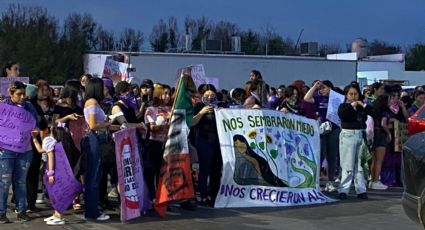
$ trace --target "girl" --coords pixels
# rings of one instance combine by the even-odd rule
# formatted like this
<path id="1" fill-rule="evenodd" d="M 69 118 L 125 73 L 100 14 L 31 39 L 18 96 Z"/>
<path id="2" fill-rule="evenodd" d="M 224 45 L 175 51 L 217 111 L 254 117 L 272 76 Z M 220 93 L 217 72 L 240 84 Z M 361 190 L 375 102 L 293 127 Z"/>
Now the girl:
<path id="1" fill-rule="evenodd" d="M 43 141 L 41 146 L 37 138 L 38 132 L 32 132 L 32 139 L 34 144 L 36 148 L 39 153 L 46 153 L 47 155 L 46 169 L 45 174 L 45 178 L 44 182 L 46 187 L 49 185 L 45 183 L 54 184 L 56 179 L 55 176 L 55 168 L 60 167 L 67 167 L 66 165 L 55 165 L 55 147 L 58 142 L 62 143 L 69 162 L 70 158 L 70 153 L 73 151 L 70 151 L 69 146 L 73 145 L 72 140 L 64 128 L 60 127 L 51 127 L 51 135 L 46 137 Z M 52 216 L 44 219 L 47 225 L 61 225 L 65 224 L 63 217 L 63 213 L 57 210 L 55 210 Z M 68 167 L 71 167 L 70 164 Z"/>
<path id="2" fill-rule="evenodd" d="M 340 199 L 343 200 L 347 199 L 347 195 L 350 189 L 352 181 L 354 180 L 355 189 L 357 194 L 357 198 L 362 199 L 368 199 L 366 192 L 366 186 L 361 163 L 361 154 L 363 149 L 366 145 L 365 140 L 365 134 L 367 115 L 372 115 L 373 112 L 372 107 L 362 102 L 359 89 L 355 84 L 351 84 L 345 87 L 344 91 L 346 102 L 341 104 L 338 110 L 338 114 L 341 120 L 341 125 L 342 129 L 340 134 L 339 147 L 340 149 L 341 181 L 340 185 L 338 189 Z"/>

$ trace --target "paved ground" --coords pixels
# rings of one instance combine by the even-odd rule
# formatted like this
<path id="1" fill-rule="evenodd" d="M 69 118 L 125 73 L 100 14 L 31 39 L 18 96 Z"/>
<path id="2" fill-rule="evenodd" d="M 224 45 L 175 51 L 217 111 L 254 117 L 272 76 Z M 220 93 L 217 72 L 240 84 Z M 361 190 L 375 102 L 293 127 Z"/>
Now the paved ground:
<path id="1" fill-rule="evenodd" d="M 22 224 L 17 222 L 0 226 L 0 230 L 13 229 L 100 229 L 104 230 L 115 229 L 228 229 L 246 230 L 251 229 L 274 229 L 297 230 L 318 229 L 325 230 L 329 229 L 356 230 L 360 229 L 387 230 L 393 229 L 412 230 L 421 230 L 419 226 L 408 219 L 401 206 L 401 198 L 402 188 L 393 188 L 388 191 L 378 192 L 369 191 L 369 201 L 357 200 L 353 193 L 347 201 L 323 205 L 291 208 L 251 208 L 229 209 L 217 209 L 200 207 L 195 211 L 185 211 L 175 205 L 165 218 L 161 218 L 152 212 L 123 226 L 119 221 L 118 211 L 108 213 L 113 217 L 110 221 L 101 223 L 89 222 L 85 221 L 81 213 L 70 212 L 66 214 L 67 224 L 61 227 L 47 227 L 43 222 L 43 218 L 48 216 L 50 212 L 48 208 L 44 206 L 43 211 L 30 215 L 36 219 Z M 16 221 L 16 214 L 7 213 L 12 221 Z M 331 198 L 337 194 L 330 194 Z"/>

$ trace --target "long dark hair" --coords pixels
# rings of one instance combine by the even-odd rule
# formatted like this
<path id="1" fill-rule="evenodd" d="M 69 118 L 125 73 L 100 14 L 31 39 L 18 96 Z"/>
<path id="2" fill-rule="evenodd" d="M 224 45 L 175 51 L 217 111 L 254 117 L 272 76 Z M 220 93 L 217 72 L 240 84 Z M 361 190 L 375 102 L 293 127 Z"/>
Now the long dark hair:
<path id="1" fill-rule="evenodd" d="M 7 73 L 6 71 L 7 69 L 11 69 L 12 66 L 18 64 L 16 61 L 9 61 L 9 63 L 8 61 L 4 67 L 3 66 L 2 72 L 2 76 L 0 77 L 7 77 Z"/>
<path id="2" fill-rule="evenodd" d="M 104 86 L 103 81 L 99 78 L 93 78 L 88 81 L 88 82 L 85 89 L 85 99 L 86 101 L 89 99 L 93 98 L 99 103 L 103 101 L 104 97 L 104 92 L 103 94 Z"/>
<path id="3" fill-rule="evenodd" d="M 270 185 L 278 187 L 288 187 L 288 185 L 274 174 L 270 168 L 268 162 L 263 158 L 257 155 L 250 147 L 250 146 L 244 136 L 238 134 L 233 136 L 233 142 L 238 141 L 242 142 L 246 145 L 247 149 L 247 155 L 248 155 L 253 158 L 258 162 L 260 170 L 261 175 L 265 181 L 269 183 Z"/>
<path id="4" fill-rule="evenodd" d="M 344 95 L 347 101 L 347 95 L 350 89 L 352 88 L 356 90 L 358 94 L 358 99 L 359 101 L 363 101 L 364 97 L 363 97 L 361 92 L 360 89 L 359 85 L 353 82 L 349 84 L 350 85 L 345 86 L 343 91 L 344 93 Z"/>
<path id="5" fill-rule="evenodd" d="M 71 168 L 75 167 L 81 155 L 81 153 L 76 147 L 71 136 L 71 135 L 65 128 L 61 127 L 56 127 L 56 126 L 51 128 L 51 133 L 52 137 L 56 139 L 57 141 L 62 143 L 64 150 L 70 164 Z"/>
<path id="6" fill-rule="evenodd" d="M 60 99 L 70 98 L 71 102 L 70 107 L 73 108 L 76 106 L 77 106 L 78 97 L 79 91 L 78 91 L 72 87 L 68 86 L 67 86 L 63 88 L 60 95 Z"/>
<path id="7" fill-rule="evenodd" d="M 389 100 L 389 96 L 385 94 L 380 96 L 375 100 L 374 99 L 373 106 L 375 117 L 375 118 L 379 118 L 385 112 L 389 112 L 388 102 Z"/>

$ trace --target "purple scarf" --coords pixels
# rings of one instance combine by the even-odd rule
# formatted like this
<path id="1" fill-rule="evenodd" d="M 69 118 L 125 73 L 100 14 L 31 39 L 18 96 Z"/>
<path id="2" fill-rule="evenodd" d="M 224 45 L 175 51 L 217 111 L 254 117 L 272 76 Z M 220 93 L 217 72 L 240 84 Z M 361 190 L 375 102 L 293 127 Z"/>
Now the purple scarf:
<path id="1" fill-rule="evenodd" d="M 132 108 L 137 111 L 139 109 L 138 104 L 136 99 L 132 93 L 127 93 L 129 94 L 119 96 L 119 100 L 123 101 L 125 105 L 126 105 Z"/>

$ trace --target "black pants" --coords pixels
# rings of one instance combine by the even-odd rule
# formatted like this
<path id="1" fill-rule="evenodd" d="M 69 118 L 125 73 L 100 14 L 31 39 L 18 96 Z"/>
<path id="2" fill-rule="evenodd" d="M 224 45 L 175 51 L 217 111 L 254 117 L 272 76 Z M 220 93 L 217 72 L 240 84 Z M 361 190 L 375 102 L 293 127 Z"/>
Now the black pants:
<path id="1" fill-rule="evenodd" d="M 35 149 L 33 156 L 32 161 L 30 165 L 27 177 L 27 204 L 28 204 L 27 208 L 30 209 L 34 209 L 35 207 L 37 197 L 38 189 L 40 174 L 41 158 L 41 154 L 39 154 Z"/>
<path id="2" fill-rule="evenodd" d="M 112 141 L 112 143 L 103 144 L 101 147 L 102 151 L 102 173 L 99 190 L 99 195 L 100 201 L 103 201 L 107 199 L 107 191 L 108 173 L 111 177 L 111 184 L 117 184 L 117 171 L 115 155 L 115 145 Z"/>
<path id="3" fill-rule="evenodd" d="M 160 173 L 161 165 L 162 167 L 163 157 L 163 147 L 164 143 L 163 142 L 151 140 L 149 143 L 149 146 L 147 152 L 147 156 L 145 160 L 144 158 L 144 176 L 151 200 L 155 199 L 156 193 L 156 188 Z"/>

